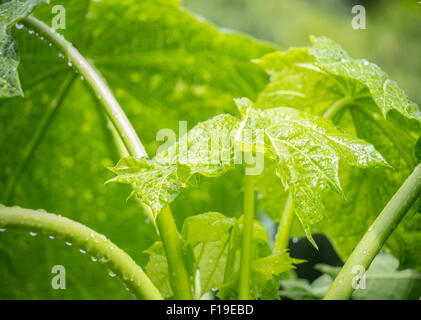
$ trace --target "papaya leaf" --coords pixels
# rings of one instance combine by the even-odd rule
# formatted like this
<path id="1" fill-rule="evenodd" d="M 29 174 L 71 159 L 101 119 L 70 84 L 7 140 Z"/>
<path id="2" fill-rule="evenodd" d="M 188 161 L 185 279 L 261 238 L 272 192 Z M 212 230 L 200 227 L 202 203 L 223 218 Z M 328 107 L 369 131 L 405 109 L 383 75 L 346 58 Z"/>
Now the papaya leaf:
<path id="1" fill-rule="evenodd" d="M 22 96 L 23 94 L 17 70 L 20 60 L 16 50 L 16 43 L 14 39 L 10 34 L 10 30 L 18 21 L 31 13 L 36 6 L 44 2 L 49 2 L 44 0 L 13 0 L 0 4 L 0 82 L 0 97 L 5 97 Z M 23 28 L 23 25 L 17 23 L 16 28 Z"/>
<path id="2" fill-rule="evenodd" d="M 188 268 L 194 270 L 195 284 L 195 297 L 198 299 L 206 297 L 208 293 L 218 291 L 217 296 L 223 299 L 238 299 L 237 292 L 241 242 L 242 219 L 230 218 L 216 212 L 209 212 L 190 217 L 185 220 L 181 234 L 186 253 L 188 248 L 192 248 L 194 259 L 188 263 L 192 263 Z M 255 221 L 253 232 L 254 251 L 252 264 L 251 297 L 255 299 L 278 299 L 279 277 L 283 273 L 294 268 L 293 264 L 299 263 L 303 261 L 290 258 L 287 251 L 278 252 L 272 255 L 268 242 L 266 231 L 259 222 Z M 161 294 L 166 297 L 172 297 L 172 292 L 170 288 L 167 262 L 161 242 L 157 242 L 145 252 L 150 255 L 149 261 L 145 269 L 149 277 L 160 290 Z M 229 278 L 225 279 L 228 256 L 233 251 L 232 271 L 228 273 Z M 238 232 L 232 233 L 236 227 Z"/>
<path id="3" fill-rule="evenodd" d="M 120 160 L 118 164 L 110 169 L 118 176 L 108 181 L 133 184 L 133 192 L 141 201 L 151 207 L 157 215 L 162 208 L 175 200 L 183 188 L 197 185 L 197 174 L 213 177 L 220 176 L 233 167 L 231 135 L 233 131 L 237 129 L 239 123 L 238 119 L 230 115 L 218 115 L 211 119 L 198 124 L 177 142 L 166 150 L 158 153 L 154 159 L 128 157 Z"/>
<path id="4" fill-rule="evenodd" d="M 284 52 L 271 53 L 256 61 L 272 78 L 257 100 L 256 107 L 268 108 L 287 106 L 299 109 L 315 115 L 328 117 L 338 126 L 346 132 L 363 139 L 373 145 L 394 169 L 393 172 L 387 168 L 363 169 L 342 166 L 339 174 L 343 189 L 348 201 L 333 193 L 327 193 L 323 199 L 330 216 L 316 231 L 327 234 L 341 257 L 345 260 L 364 233 L 392 196 L 417 164 L 416 154 L 413 150 L 421 134 L 420 110 L 405 94 L 379 67 L 363 59 L 353 59 L 333 41 L 323 37 L 312 38 L 313 46 L 308 48 L 292 48 Z M 414 267 L 421 271 L 421 262 L 418 258 L 419 242 L 421 231 L 417 216 L 411 215 L 402 222 L 386 244 L 399 259 L 404 267 Z M 260 189 L 262 207 L 269 207 L 273 216 L 280 212 L 282 208 L 271 200 L 271 196 L 267 191 L 271 186 L 264 186 Z M 348 228 L 351 223 L 354 228 Z"/>
<path id="5" fill-rule="evenodd" d="M 251 138 L 240 138 L 242 144 L 248 145 L 252 143 L 260 144 L 267 157 L 273 159 L 276 164 L 275 170 L 284 183 L 285 188 L 291 188 L 294 198 L 295 206 L 294 210 L 302 225 L 307 237 L 312 244 L 317 247 L 311 235 L 312 227 L 321 221 L 324 215 L 324 208 L 321 198 L 324 191 L 330 189 L 342 194 L 342 190 L 339 180 L 339 159 L 353 166 L 363 168 L 383 166 L 387 165 L 385 161 L 372 145 L 362 140 L 342 132 L 335 128 L 330 120 L 311 115 L 296 109 L 283 107 L 262 110 L 254 108 L 250 100 L 244 98 L 236 100 L 242 113 L 242 123 L 240 127 L 244 131 L 248 130 L 252 131 Z M 264 140 L 257 138 L 257 131 L 264 131 Z"/>

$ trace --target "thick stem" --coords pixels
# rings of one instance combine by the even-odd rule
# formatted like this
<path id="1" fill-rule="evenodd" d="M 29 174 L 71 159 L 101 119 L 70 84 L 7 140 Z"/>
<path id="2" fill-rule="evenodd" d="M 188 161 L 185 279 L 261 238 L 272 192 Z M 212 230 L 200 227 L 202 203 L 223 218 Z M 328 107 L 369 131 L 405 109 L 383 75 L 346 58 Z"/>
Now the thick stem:
<path id="1" fill-rule="evenodd" d="M 43 212 L 15 207 L 6 207 L 0 206 L 0 225 L 2 229 L 17 229 L 40 233 L 65 241 L 79 248 L 83 253 L 87 253 L 94 257 L 100 262 L 105 264 L 113 273 L 117 275 L 134 294 L 137 298 L 142 299 L 161 300 L 162 298 L 158 290 L 140 267 L 122 250 L 104 236 L 81 224 L 60 216 Z"/>
<path id="2" fill-rule="evenodd" d="M 46 38 L 65 54 L 71 63 L 86 80 L 102 104 L 108 116 L 122 138 L 127 149 L 132 155 L 139 157 L 147 156 L 145 150 L 129 120 L 110 90 L 105 81 L 89 62 L 82 56 L 76 48 L 61 35 L 41 21 L 32 16 L 22 19 L 22 22 L 29 28 L 36 30 Z"/>
<path id="3" fill-rule="evenodd" d="M 386 241 L 410 208 L 421 194 L 421 164 L 419 164 L 412 173 L 402 185 L 376 219 L 365 234 L 358 244 L 334 281 L 324 299 L 331 300 L 336 300 L 349 299 L 354 290 L 352 286 L 352 279 L 356 276 L 353 272 L 354 267 L 361 266 L 367 269 Z"/>
<path id="4" fill-rule="evenodd" d="M 244 206 L 242 242 L 242 247 L 240 263 L 239 292 L 239 300 L 249 300 L 249 287 L 250 273 L 252 257 L 253 235 L 254 213 L 254 183 L 255 178 L 254 175 L 245 175 L 244 182 Z"/>
<path id="5" fill-rule="evenodd" d="M 170 282 L 176 299 L 189 300 L 193 299 L 190 287 L 190 279 L 184 260 L 182 242 L 172 215 L 170 208 L 168 206 L 163 208 L 157 216 L 156 220 L 157 224 L 166 254 L 168 263 L 170 278 Z"/>
<path id="6" fill-rule="evenodd" d="M 289 192 L 287 200 L 284 207 L 276 238 L 273 250 L 275 252 L 284 250 L 288 248 L 289 241 L 292 224 L 294 217 L 294 206 L 292 192 Z"/>

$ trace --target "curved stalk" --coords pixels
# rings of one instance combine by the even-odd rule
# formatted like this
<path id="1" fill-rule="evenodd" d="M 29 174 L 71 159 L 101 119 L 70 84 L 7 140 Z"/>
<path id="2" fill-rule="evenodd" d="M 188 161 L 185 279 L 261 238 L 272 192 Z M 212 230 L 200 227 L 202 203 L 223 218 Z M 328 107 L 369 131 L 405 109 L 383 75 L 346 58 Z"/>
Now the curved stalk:
<path id="1" fill-rule="evenodd" d="M 349 299 L 354 290 L 352 287 L 352 280 L 355 276 L 352 269 L 356 266 L 361 266 L 367 269 L 390 235 L 395 229 L 406 213 L 414 203 L 421 195 L 421 164 L 419 164 L 412 173 L 402 185 L 376 219 L 360 241 L 348 259 L 328 291 L 324 299 L 331 300 L 336 300 Z"/>
<path id="2" fill-rule="evenodd" d="M 71 243 L 80 249 L 96 258 L 100 262 L 104 264 L 124 282 L 128 289 L 134 293 L 136 297 L 140 299 L 161 300 L 162 298 L 158 290 L 144 272 L 132 259 L 127 253 L 119 248 L 104 236 L 89 228 L 79 223 L 73 221 L 67 218 L 48 213 L 16 207 L 6 207 L 0 206 L 0 224 L 1 228 L 25 230 L 44 234 Z"/>
<path id="3" fill-rule="evenodd" d="M 252 257 L 253 235 L 254 213 L 254 176 L 246 174 L 244 180 L 244 206 L 242 242 L 242 246 L 240 264 L 239 287 L 239 300 L 249 300 L 249 283 Z"/>
<path id="4" fill-rule="evenodd" d="M 354 100 L 351 97 L 347 96 L 344 97 L 338 100 L 329 107 L 325 112 L 322 117 L 333 120 L 331 119 L 337 114 L 344 108 Z"/>
<path id="5" fill-rule="evenodd" d="M 133 155 L 139 157 L 143 157 L 147 155 L 143 146 L 129 120 L 122 109 L 104 80 L 94 68 L 79 52 L 76 48 L 61 35 L 41 21 L 32 16 L 21 19 L 25 26 L 35 30 L 41 34 L 46 38 L 68 57 L 69 61 L 86 80 L 102 104 L 108 116 L 122 138 L 127 149 Z"/>
<path id="6" fill-rule="evenodd" d="M 167 258 L 169 267 L 170 282 L 176 299 L 189 300 L 193 299 L 190 287 L 190 279 L 184 261 L 184 257 L 182 243 L 169 206 L 163 208 L 156 218 L 156 220 Z"/>
<path id="7" fill-rule="evenodd" d="M 294 206 L 292 192 L 289 192 L 287 200 L 284 207 L 280 223 L 278 229 L 273 250 L 274 252 L 281 251 L 288 248 L 289 241 L 292 224 L 294 217 Z"/>
<path id="8" fill-rule="evenodd" d="M 21 19 L 25 26 L 37 31 L 47 39 L 66 55 L 70 62 L 85 79 L 101 103 L 112 124 L 112 130 L 115 129 L 123 142 L 126 149 L 132 156 L 141 157 L 146 157 L 147 154 L 140 140 L 126 115 L 108 87 L 105 81 L 98 72 L 79 52 L 76 48 L 61 35 L 41 21 L 32 16 Z M 159 219 L 161 221 L 159 230 L 160 234 L 164 234 L 168 236 L 163 240 L 164 246 L 172 246 L 173 244 L 166 244 L 167 238 L 176 242 L 177 248 L 182 246 L 181 240 L 172 215 L 170 210 Z M 182 268 L 177 265 L 173 265 L 173 259 L 169 260 L 169 266 L 170 272 L 179 272 Z M 184 281 L 183 288 L 189 286 L 189 283 L 185 276 L 181 274 L 177 284 Z M 171 255 L 179 255 L 177 260 L 182 260 L 183 258 L 179 251 L 171 252 Z M 123 148 L 116 143 L 120 152 L 125 153 Z M 166 231 L 167 227 L 172 227 Z"/>

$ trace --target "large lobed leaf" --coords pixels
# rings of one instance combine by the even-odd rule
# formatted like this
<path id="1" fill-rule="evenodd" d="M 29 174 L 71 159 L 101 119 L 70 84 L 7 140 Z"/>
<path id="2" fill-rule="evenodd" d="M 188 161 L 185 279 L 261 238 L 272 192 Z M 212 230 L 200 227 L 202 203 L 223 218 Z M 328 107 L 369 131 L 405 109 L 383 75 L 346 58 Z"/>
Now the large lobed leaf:
<path id="1" fill-rule="evenodd" d="M 162 128 L 176 129 L 180 118 L 194 124 L 226 111 L 236 110 L 231 98 L 238 96 L 256 97 L 266 81 L 266 76 L 251 60 L 273 50 L 272 46 L 235 33 L 224 33 L 208 23 L 198 20 L 173 0 L 101 1 L 76 0 L 68 1 L 51 0 L 51 6 L 39 5 L 33 14 L 50 26 L 53 17 L 52 6 L 60 4 L 66 8 L 66 30 L 57 29 L 90 60 L 105 78 L 139 134 L 149 153 L 153 154 L 159 143 L 155 139 L 156 132 Z M 113 184 L 104 185 L 104 181 L 112 177 L 107 169 L 119 159 L 100 109 L 86 82 L 81 79 L 57 50 L 33 31 L 18 27 L 13 29 L 21 60 L 18 72 L 26 98 L 3 99 L 0 104 L 0 150 L 0 197 L 4 199 L 6 190 L 14 178 L 35 135 L 39 131 L 55 101 L 62 98 L 36 148 L 28 160 L 7 203 L 36 209 L 44 208 L 88 225 L 106 235 L 127 252 L 141 265 L 146 263 L 146 255 L 141 253 L 156 240 L 155 229 L 141 214 L 141 209 L 134 201 L 124 202 L 130 187 Z M 6 231 L 0 233 L 0 298 L 43 299 L 127 299 L 132 298 L 118 279 L 110 277 L 100 266 L 74 248 L 49 239 Z M 189 198 L 189 207 L 175 204 L 172 209 L 178 221 L 200 209 L 219 210 L 229 206 L 235 214 L 239 207 L 226 199 L 237 196 L 236 180 L 231 177 L 211 189 L 197 190 Z M 51 267 L 57 264 L 65 265 L 68 278 L 66 291 L 51 289 Z M 209 202 L 207 190 L 223 195 Z M 61 89 L 72 77 L 74 81 L 66 91 Z"/>
<path id="2" fill-rule="evenodd" d="M 14 38 L 10 34 L 10 30 L 15 24 L 18 21 L 31 13 L 36 6 L 43 2 L 47 2 L 44 0 L 13 0 L 0 4 L 0 83 L 0 97 L 9 97 L 18 96 L 23 94 L 17 70 L 19 63 L 19 57 L 16 51 L 16 43 Z M 23 28 L 23 25 L 19 24 L 17 28 Z"/>
<path id="3" fill-rule="evenodd" d="M 196 174 L 213 177 L 222 175 L 233 167 L 232 156 L 232 144 L 231 140 L 232 132 L 237 129 L 239 122 L 234 116 L 222 114 L 198 124 L 180 139 L 166 150 L 159 153 L 151 160 L 144 158 L 137 159 L 132 157 L 122 159 L 116 166 L 111 169 L 117 176 L 109 181 L 132 184 L 134 193 L 141 201 L 149 206 L 158 214 L 162 208 L 176 199 L 182 189 L 196 184 Z"/>
<path id="4" fill-rule="evenodd" d="M 260 143 L 265 152 L 266 156 L 274 160 L 276 173 L 281 178 L 286 189 L 290 189 L 294 198 L 294 211 L 301 223 L 308 239 L 316 246 L 311 234 L 312 228 L 322 220 L 324 213 L 324 208 L 321 197 L 325 190 L 330 189 L 342 194 L 339 178 L 339 163 L 340 159 L 352 166 L 363 168 L 382 166 L 387 164 L 371 144 L 340 131 L 334 127 L 330 120 L 311 115 L 296 109 L 281 107 L 261 110 L 254 108 L 251 102 L 247 99 L 241 99 L 237 101 L 242 114 L 242 122 L 241 127 L 244 132 L 250 130 L 252 134 L 248 139 L 244 133 L 241 139 L 243 144 Z M 259 131 L 264 132 L 263 140 L 257 136 Z"/>
<path id="5" fill-rule="evenodd" d="M 365 169 L 342 167 L 340 174 L 343 190 L 348 201 L 330 192 L 324 199 L 330 215 L 317 230 L 327 234 L 342 258 L 346 259 L 372 222 L 413 169 L 417 162 L 413 149 L 421 133 L 420 110 L 405 94 L 378 66 L 362 59 L 352 59 L 337 43 L 323 37 L 313 38 L 313 46 L 309 48 L 292 48 L 284 52 L 271 53 L 256 61 L 272 78 L 257 100 L 257 108 L 271 108 L 281 106 L 293 107 L 316 115 L 329 117 L 336 124 L 347 132 L 365 140 L 373 145 L 393 168 L 393 171 L 387 168 Z M 421 233 L 419 226 L 419 216 L 409 214 L 399 226 L 386 245 L 393 251 L 405 267 L 415 267 L 420 271 L 421 265 L 418 256 Z M 276 205 L 267 192 L 270 188 L 261 180 L 262 200 L 263 206 L 270 208 L 272 216 L 277 219 L 282 207 Z"/>

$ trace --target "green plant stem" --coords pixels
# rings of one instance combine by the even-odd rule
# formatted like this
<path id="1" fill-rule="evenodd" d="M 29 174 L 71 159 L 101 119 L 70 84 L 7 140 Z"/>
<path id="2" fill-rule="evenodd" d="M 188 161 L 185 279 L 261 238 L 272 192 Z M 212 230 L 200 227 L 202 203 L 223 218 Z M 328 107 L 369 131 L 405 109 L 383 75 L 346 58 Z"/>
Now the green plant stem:
<path id="1" fill-rule="evenodd" d="M 336 300 L 349 299 L 354 290 L 352 287 L 352 280 L 355 275 L 353 271 L 354 266 L 362 266 L 367 270 L 369 266 L 382 247 L 385 242 L 414 203 L 421 195 L 421 164 L 418 165 L 388 203 L 373 223 L 355 248 L 326 294 L 324 299 L 329 300 Z"/>
<path id="2" fill-rule="evenodd" d="M 347 96 L 344 97 L 338 100 L 327 109 L 323 115 L 324 118 L 330 119 L 332 120 L 336 114 L 337 114 L 343 109 L 351 103 L 352 103 L 353 99 L 351 97 Z"/>
<path id="3" fill-rule="evenodd" d="M 44 234 L 68 242 L 94 257 L 100 262 L 104 264 L 123 281 L 130 291 L 134 293 L 137 298 L 142 299 L 161 300 L 162 298 L 158 290 L 140 267 L 122 250 L 104 236 L 81 224 L 73 221 L 67 218 L 48 213 L 16 207 L 6 207 L 0 206 L 0 224 L 1 228 L 25 230 Z"/>
<path id="4" fill-rule="evenodd" d="M 275 252 L 284 250 L 288 248 L 289 241 L 292 224 L 294 217 L 294 206 L 292 192 L 289 192 L 287 200 L 284 207 L 276 238 L 273 250 Z"/>
<path id="5" fill-rule="evenodd" d="M 184 260 L 182 242 L 170 209 L 169 206 L 165 206 L 157 216 L 156 221 L 167 257 L 169 268 L 170 282 L 176 299 L 191 300 L 192 296 L 190 284 L 190 279 Z"/>
<path id="6" fill-rule="evenodd" d="M 25 150 L 21 160 L 19 164 L 8 182 L 4 193 L 2 202 L 7 205 L 10 201 L 17 184 L 18 184 L 27 165 L 30 161 L 34 153 L 50 125 L 56 113 L 63 101 L 75 78 L 75 74 L 71 74 L 68 78 L 66 78 L 54 99 L 51 102 L 37 129 L 32 136 Z"/>
<path id="7" fill-rule="evenodd" d="M 146 157 L 147 154 L 140 140 L 126 115 L 108 87 L 105 81 L 98 72 L 79 52 L 76 48 L 61 35 L 41 21 L 32 16 L 28 16 L 21 21 L 29 28 L 36 30 L 57 47 L 61 51 L 66 55 L 69 60 L 76 69 L 85 79 L 101 103 L 113 127 L 117 132 L 123 142 L 126 149 L 132 156 L 141 157 Z M 161 235 L 165 235 L 163 238 L 164 247 L 169 248 L 174 246 L 178 248 L 182 247 L 181 239 L 177 230 L 174 219 L 170 210 L 158 219 L 160 222 L 158 227 Z M 169 268 L 171 274 L 177 273 L 177 287 L 181 285 L 182 297 L 188 298 L 192 295 L 187 293 L 185 288 L 189 283 L 185 275 L 186 273 L 179 263 L 183 259 L 182 250 L 170 251 Z M 119 151 L 124 153 L 124 149 L 116 143 Z M 174 241 L 174 243 L 168 243 L 168 241 Z M 178 263 L 174 265 L 174 260 Z M 180 291 L 177 288 L 176 292 Z"/>
<path id="8" fill-rule="evenodd" d="M 249 300 L 249 285 L 252 255 L 253 237 L 254 211 L 254 191 L 255 177 L 252 175 L 245 175 L 244 182 L 244 207 L 242 241 L 242 247 L 240 263 L 239 288 L 238 292 L 240 300 Z"/>
<path id="9" fill-rule="evenodd" d="M 86 80 L 103 106 L 106 113 L 122 138 L 127 149 L 131 154 L 138 157 L 142 157 L 146 156 L 145 150 L 129 120 L 107 85 L 105 81 L 89 62 L 82 56 L 76 48 L 61 35 L 41 21 L 32 16 L 22 19 L 24 25 L 39 32 L 41 34 L 66 55 L 70 62 Z"/>
<path id="10" fill-rule="evenodd" d="M 236 255 L 237 252 L 235 244 L 235 240 L 237 236 L 238 229 L 237 225 L 233 225 L 231 233 L 229 240 L 229 246 L 228 246 L 226 262 L 224 274 L 224 283 L 230 282 L 230 278 L 234 272 L 234 267 Z"/>

